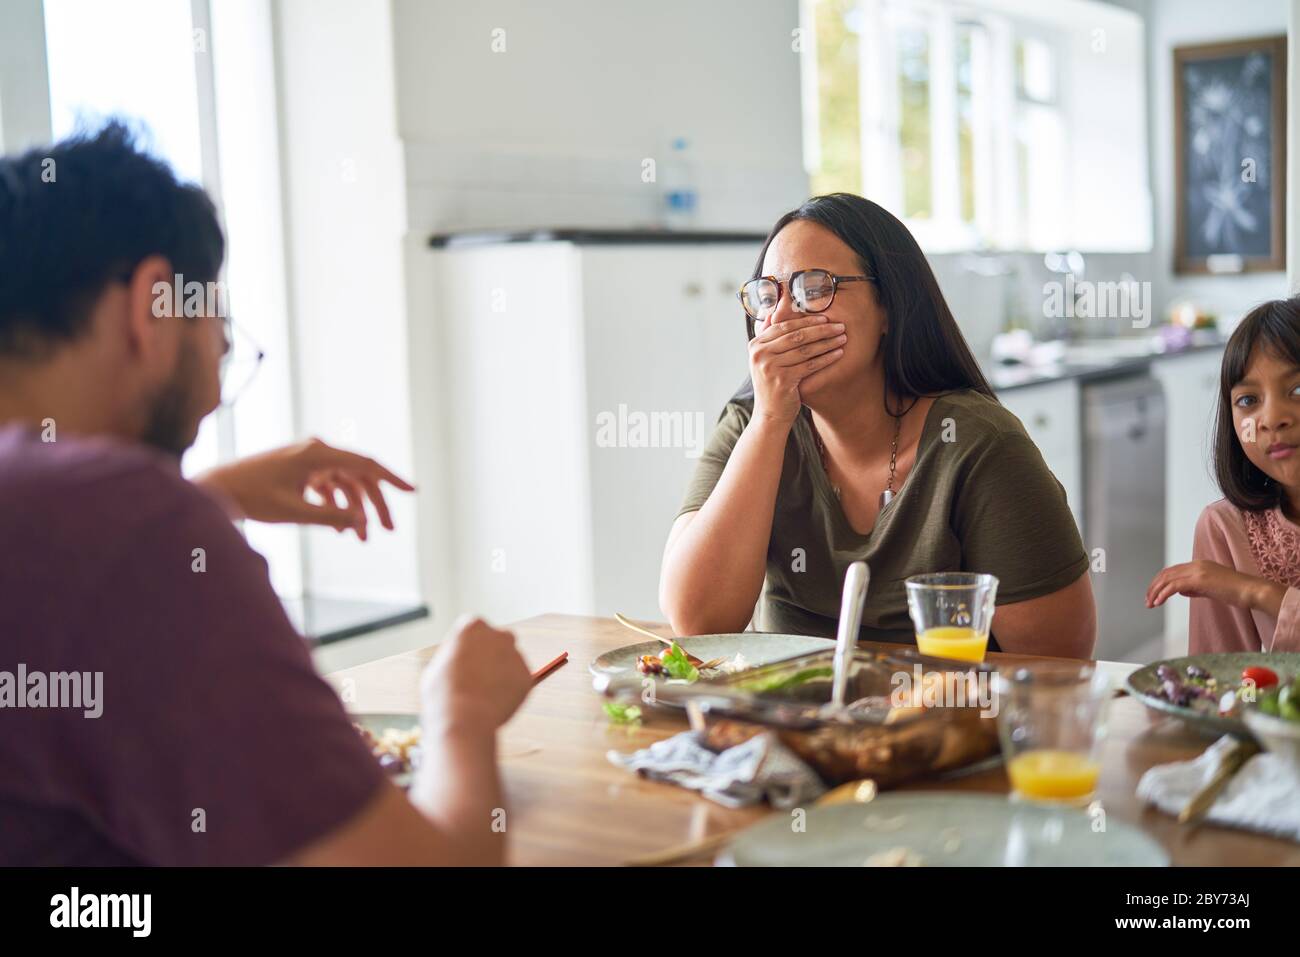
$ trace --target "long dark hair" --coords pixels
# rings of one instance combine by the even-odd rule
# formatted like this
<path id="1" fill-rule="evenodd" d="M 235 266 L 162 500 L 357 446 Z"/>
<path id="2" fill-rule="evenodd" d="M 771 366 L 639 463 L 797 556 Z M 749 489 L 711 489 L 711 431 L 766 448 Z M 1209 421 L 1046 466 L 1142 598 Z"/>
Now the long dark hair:
<path id="1" fill-rule="evenodd" d="M 1253 511 L 1270 509 L 1281 502 L 1281 488 L 1247 458 L 1234 424 L 1230 392 L 1245 376 L 1252 353 L 1258 347 L 1284 360 L 1300 365 L 1300 296 L 1263 303 L 1249 312 L 1234 331 L 1226 345 L 1222 364 L 1213 448 L 1215 478 L 1226 499 L 1240 509 Z"/>
<path id="2" fill-rule="evenodd" d="M 855 252 L 865 273 L 873 277 L 877 299 L 887 315 L 890 332 L 882 339 L 886 395 L 906 401 L 951 390 L 970 389 L 995 398 L 955 321 L 926 258 L 910 231 L 883 207 L 860 196 L 842 192 L 813 197 L 780 218 L 771 229 L 760 251 L 752 279 L 761 276 L 764 257 L 773 239 L 786 225 L 797 220 L 809 220 L 830 230 Z M 747 380 L 734 398 L 749 399 L 754 395 L 752 381 Z"/>

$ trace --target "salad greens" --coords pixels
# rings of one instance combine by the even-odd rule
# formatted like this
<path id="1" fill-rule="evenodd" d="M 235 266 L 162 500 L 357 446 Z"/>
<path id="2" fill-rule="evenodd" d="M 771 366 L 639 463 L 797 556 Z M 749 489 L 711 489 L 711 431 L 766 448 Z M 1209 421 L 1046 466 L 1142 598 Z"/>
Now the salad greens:
<path id="1" fill-rule="evenodd" d="M 634 724 L 640 721 L 642 712 L 638 706 L 615 701 L 608 701 L 603 704 L 603 709 L 613 724 Z"/>
<path id="2" fill-rule="evenodd" d="M 738 686 L 744 690 L 756 693 L 768 693 L 788 690 L 818 678 L 826 678 L 833 677 L 833 667 L 828 666 L 806 668 L 789 675 L 776 675 L 768 677 L 758 677 L 750 681 L 744 682 Z"/>
<path id="3" fill-rule="evenodd" d="M 690 683 L 697 681 L 700 677 L 699 670 L 691 663 L 684 650 L 674 641 L 667 653 L 663 654 L 661 659 L 664 669 L 670 678 L 684 680 Z"/>
<path id="4" fill-rule="evenodd" d="M 1272 669 L 1257 665 L 1244 668 L 1239 683 L 1217 679 L 1206 670 L 1196 665 L 1187 665 L 1182 674 L 1169 664 L 1161 664 L 1156 671 L 1161 685 L 1153 692 L 1154 696 L 1176 705 L 1206 714 L 1217 714 L 1222 717 L 1239 717 L 1243 709 L 1253 705 L 1265 714 L 1300 723 L 1300 675 L 1284 682 Z"/>
<path id="5" fill-rule="evenodd" d="M 1261 694 L 1258 703 L 1259 710 L 1264 713 L 1290 721 L 1300 722 L 1300 679 L 1271 688 Z"/>

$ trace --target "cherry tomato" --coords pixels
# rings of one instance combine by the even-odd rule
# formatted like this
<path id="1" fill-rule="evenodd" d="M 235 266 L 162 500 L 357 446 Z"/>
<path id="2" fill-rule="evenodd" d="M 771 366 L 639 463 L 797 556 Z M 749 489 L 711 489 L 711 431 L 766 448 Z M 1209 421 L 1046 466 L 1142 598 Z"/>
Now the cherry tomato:
<path id="1" fill-rule="evenodd" d="M 1256 688 L 1263 689 L 1278 684 L 1278 676 L 1270 669 L 1260 666 L 1252 666 L 1244 669 L 1242 675 L 1242 681 L 1253 681 Z"/>

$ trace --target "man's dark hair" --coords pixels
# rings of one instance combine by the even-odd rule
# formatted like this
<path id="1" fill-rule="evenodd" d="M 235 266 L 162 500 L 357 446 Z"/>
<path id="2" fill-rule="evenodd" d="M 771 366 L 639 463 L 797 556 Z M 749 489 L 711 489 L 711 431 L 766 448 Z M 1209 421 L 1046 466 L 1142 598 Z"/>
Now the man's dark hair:
<path id="1" fill-rule="evenodd" d="M 129 125 L 113 119 L 96 132 L 79 134 L 46 148 L 0 158 L 0 354 L 35 358 L 78 336 L 86 328 L 91 309 L 108 283 L 127 279 L 144 258 L 157 254 L 169 260 L 175 273 L 202 283 L 216 282 L 224 254 L 224 239 L 214 206 L 199 186 L 181 183 L 167 164 L 143 150 Z"/>

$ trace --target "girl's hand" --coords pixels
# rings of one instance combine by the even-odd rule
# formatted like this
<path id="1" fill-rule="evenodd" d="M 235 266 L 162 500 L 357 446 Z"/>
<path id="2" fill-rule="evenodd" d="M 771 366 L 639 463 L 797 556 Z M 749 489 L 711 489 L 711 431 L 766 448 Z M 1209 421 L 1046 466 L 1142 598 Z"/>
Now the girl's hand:
<path id="1" fill-rule="evenodd" d="M 788 425 L 796 419 L 802 404 L 798 388 L 801 381 L 809 375 L 838 361 L 843 356 L 844 324 L 828 322 L 825 315 L 814 314 L 801 316 L 768 326 L 749 343 L 749 365 L 755 392 L 754 418 L 763 417 Z"/>
<path id="2" fill-rule="evenodd" d="M 1168 567 L 1159 573 L 1148 587 L 1146 597 L 1148 609 L 1160 606 L 1175 594 L 1191 597 L 1207 598 L 1247 610 L 1256 609 L 1268 611 L 1275 615 L 1281 600 L 1274 593 L 1282 587 L 1265 579 L 1243 573 L 1217 562 L 1202 559 Z"/>

